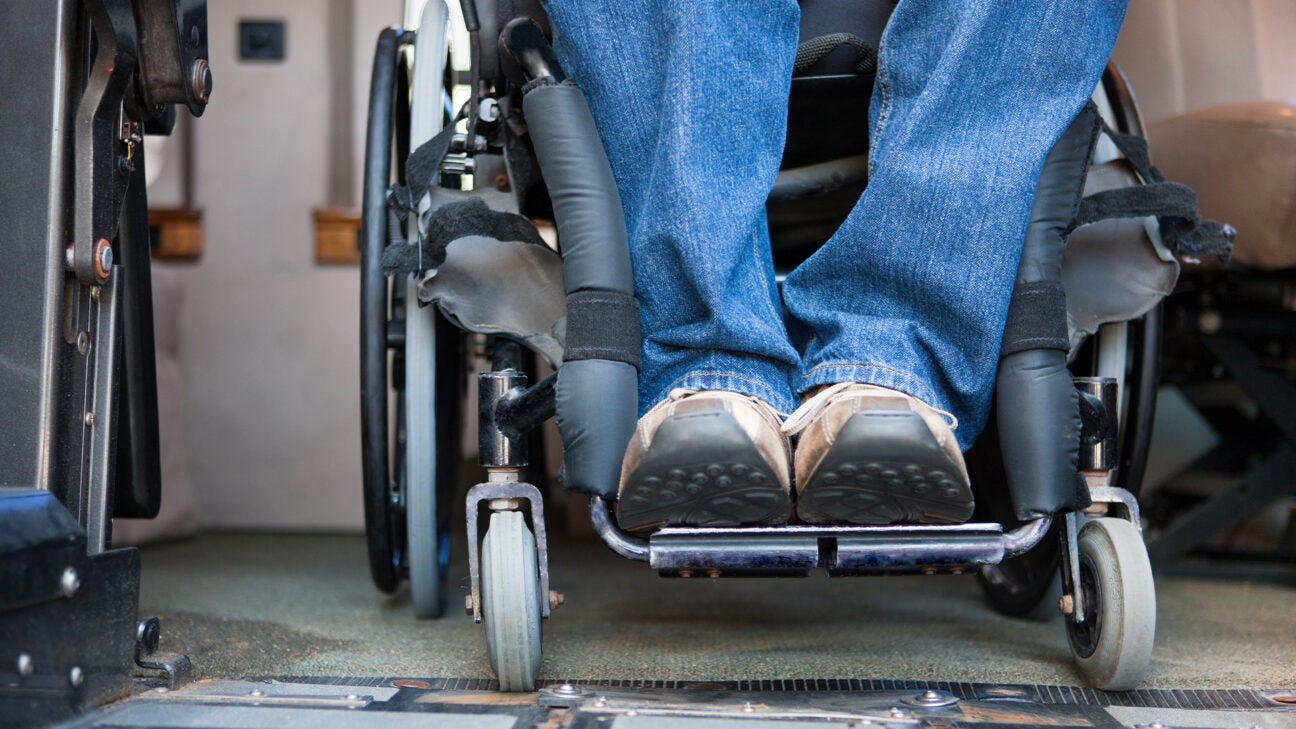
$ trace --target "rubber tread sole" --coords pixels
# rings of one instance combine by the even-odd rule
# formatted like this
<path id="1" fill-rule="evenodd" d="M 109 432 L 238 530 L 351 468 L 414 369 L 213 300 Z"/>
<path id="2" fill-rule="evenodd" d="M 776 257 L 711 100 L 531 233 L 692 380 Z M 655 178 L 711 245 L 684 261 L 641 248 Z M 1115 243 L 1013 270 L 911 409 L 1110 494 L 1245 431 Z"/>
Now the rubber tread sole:
<path id="1" fill-rule="evenodd" d="M 797 516 L 807 523 L 868 525 L 907 523 L 944 524 L 965 522 L 972 514 L 974 502 L 972 492 L 957 463 L 940 446 L 921 416 L 914 412 L 897 410 L 859 413 L 849 419 L 797 495 Z"/>
<path id="2" fill-rule="evenodd" d="M 658 428 L 642 461 L 629 476 L 619 495 L 617 517 L 621 528 L 640 534 L 661 526 L 731 526 L 784 524 L 791 516 L 791 498 L 788 490 L 735 418 L 727 411 L 715 410 L 669 416 Z"/>

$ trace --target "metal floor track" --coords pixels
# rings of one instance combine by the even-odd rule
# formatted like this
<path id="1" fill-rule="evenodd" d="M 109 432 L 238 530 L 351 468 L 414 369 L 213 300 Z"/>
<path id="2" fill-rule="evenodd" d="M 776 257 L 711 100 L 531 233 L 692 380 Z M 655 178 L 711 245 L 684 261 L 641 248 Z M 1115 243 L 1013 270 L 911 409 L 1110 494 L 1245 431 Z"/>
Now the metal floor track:
<path id="1" fill-rule="evenodd" d="M 733 691 L 767 693 L 802 692 L 921 692 L 927 690 L 944 691 L 962 700 L 992 700 L 1013 699 L 1049 705 L 1072 705 L 1204 710 L 1237 710 L 1296 709 L 1296 689 L 1140 689 L 1124 692 L 1106 692 L 1085 687 L 924 681 L 900 681 L 880 679 L 823 678 L 701 682 L 697 681 L 616 680 L 585 681 L 577 680 L 552 680 L 539 682 L 542 688 L 569 684 L 588 689 L 634 689 L 654 691 Z M 326 685 L 391 686 L 394 681 L 415 681 L 437 691 L 499 691 L 495 679 L 378 677 L 360 678 L 338 677 L 282 676 L 275 679 L 282 682 Z"/>
<path id="2" fill-rule="evenodd" d="M 1145 689 L 1111 694 L 1078 687 L 848 679 L 804 679 L 718 682 L 648 681 L 547 682 L 535 693 L 498 694 L 493 679 L 372 677 L 362 678 L 286 676 L 259 680 L 201 680 L 174 690 L 141 681 L 133 698 L 81 715 L 59 726 L 65 729 L 130 729 L 183 727 L 187 729 L 402 729 L 420 727 L 461 729 L 794 729 L 1006 729 L 1010 727 L 1121 729 L 1296 729 L 1296 690 Z"/>

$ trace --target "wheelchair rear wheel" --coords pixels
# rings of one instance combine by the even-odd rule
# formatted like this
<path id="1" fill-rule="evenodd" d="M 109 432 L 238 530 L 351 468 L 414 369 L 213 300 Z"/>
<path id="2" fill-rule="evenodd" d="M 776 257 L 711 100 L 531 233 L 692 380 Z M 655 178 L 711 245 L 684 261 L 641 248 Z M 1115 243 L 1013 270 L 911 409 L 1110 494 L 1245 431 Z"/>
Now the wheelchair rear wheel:
<path id="1" fill-rule="evenodd" d="M 1112 377 L 1118 382 L 1119 413 L 1118 465 L 1110 484 L 1138 496 L 1147 459 L 1155 403 L 1161 331 L 1161 310 L 1158 305 L 1136 320 L 1105 325 L 1085 346 L 1070 367 L 1076 376 Z M 1055 606 L 1062 593 L 1061 569 L 1060 526 L 1056 523 L 1050 534 L 1028 553 L 981 570 L 977 578 L 993 610 L 1009 616 L 1045 620 L 1056 613 Z M 1139 112 L 1121 72 L 1110 64 L 1094 97 L 1107 124 L 1123 133 L 1142 135 L 1143 130 Z M 995 483 L 1003 473 L 997 438 L 993 434 L 969 454 L 969 468 L 984 474 L 985 483 Z M 1015 527 L 1010 504 L 991 503 L 985 517 Z"/>
<path id="2" fill-rule="evenodd" d="M 370 94 L 363 219 L 361 319 L 363 460 L 366 530 L 371 572 L 375 585 L 384 592 L 393 592 L 408 578 L 415 615 L 434 618 L 443 612 L 445 572 L 449 557 L 449 509 L 458 480 L 465 369 L 462 334 L 432 306 L 420 306 L 414 277 L 388 277 L 381 268 L 381 255 L 391 236 L 415 235 L 413 215 L 407 231 L 393 230 L 384 194 L 393 181 L 392 160 L 396 159 L 395 181 L 404 183 L 404 163 L 410 151 L 439 131 L 446 120 L 447 9 L 444 3 L 427 3 L 418 34 L 390 28 L 380 36 Z M 388 401 L 395 394 L 395 423 L 388 422 Z M 404 50 L 413 40 L 413 62 Z"/>

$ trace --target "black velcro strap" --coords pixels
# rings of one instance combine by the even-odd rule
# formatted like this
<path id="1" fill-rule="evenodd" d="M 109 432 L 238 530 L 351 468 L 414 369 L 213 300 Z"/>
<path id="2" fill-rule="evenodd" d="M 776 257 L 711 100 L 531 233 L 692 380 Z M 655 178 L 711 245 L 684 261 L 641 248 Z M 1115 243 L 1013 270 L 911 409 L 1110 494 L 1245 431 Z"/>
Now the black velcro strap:
<path id="1" fill-rule="evenodd" d="M 1002 342 L 1000 358 L 1029 349 L 1045 349 L 1067 351 L 1069 347 L 1065 293 L 1060 283 L 1054 282 L 1023 283 L 1018 281 L 1013 292 Z"/>
<path id="2" fill-rule="evenodd" d="M 1166 181 L 1163 175 L 1151 162 L 1147 141 L 1140 136 L 1116 132 L 1104 121 L 1101 128 L 1136 171 L 1145 184 L 1099 192 L 1082 199 L 1074 224 L 1083 225 L 1105 219 L 1156 216 L 1162 240 L 1180 254 L 1193 256 L 1214 255 L 1224 262 L 1228 263 L 1237 231 L 1229 225 L 1200 218 L 1195 191 L 1187 186 Z"/>
<path id="3" fill-rule="evenodd" d="M 1083 225 L 1105 219 L 1155 216 L 1162 219 L 1163 235 L 1174 237 L 1174 233 L 1191 229 L 1197 221 L 1197 196 L 1192 189 L 1182 184 L 1169 182 L 1158 182 L 1144 185 L 1136 185 L 1097 192 L 1086 197 L 1081 201 L 1076 217 L 1077 224 Z"/>
<path id="4" fill-rule="evenodd" d="M 436 209 L 428 219 L 426 234 L 423 238 L 421 247 L 415 243 L 403 242 L 389 244 L 383 251 L 382 265 L 385 274 L 402 273 L 417 273 L 439 267 L 445 260 L 447 247 L 453 240 L 472 235 L 488 237 L 503 241 L 517 241 L 538 245 L 544 244 L 533 224 L 524 216 L 492 210 L 480 197 L 447 204 Z"/>
<path id="5" fill-rule="evenodd" d="M 618 292 L 602 290 L 583 290 L 567 294 L 567 312 L 565 362 L 595 359 L 615 361 L 629 364 L 637 369 L 641 367 L 642 346 L 638 303 L 633 296 Z"/>
<path id="6" fill-rule="evenodd" d="M 393 206 L 402 220 L 411 212 L 417 210 L 418 202 L 438 175 L 443 161 L 449 151 L 452 139 L 455 134 L 455 123 L 453 122 L 444 127 L 439 133 L 422 144 L 407 157 L 405 167 L 406 184 L 402 186 L 394 186 L 389 196 L 389 204 Z"/>

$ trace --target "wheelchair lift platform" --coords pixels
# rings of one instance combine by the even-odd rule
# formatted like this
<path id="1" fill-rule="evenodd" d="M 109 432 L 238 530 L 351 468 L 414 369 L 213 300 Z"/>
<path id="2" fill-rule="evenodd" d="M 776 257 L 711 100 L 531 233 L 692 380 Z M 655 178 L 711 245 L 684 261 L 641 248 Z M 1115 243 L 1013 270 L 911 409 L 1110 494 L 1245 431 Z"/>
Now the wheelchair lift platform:
<path id="1" fill-rule="evenodd" d="M 806 727 L 904 729 L 1035 727 L 1095 727 L 1128 729 L 1296 727 L 1296 696 L 1289 692 L 1249 690 L 1139 690 L 1112 694 L 1079 687 L 846 679 L 703 682 L 650 681 L 548 682 L 533 693 L 499 694 L 494 679 L 332 678 L 289 677 L 248 681 L 205 680 L 174 690 L 142 686 L 136 697 L 62 725 L 69 728 L 166 727 L 337 727 L 397 729 L 434 726 L 456 729 L 521 729 L 533 727 L 565 727 L 569 729 L 705 729 Z"/>

